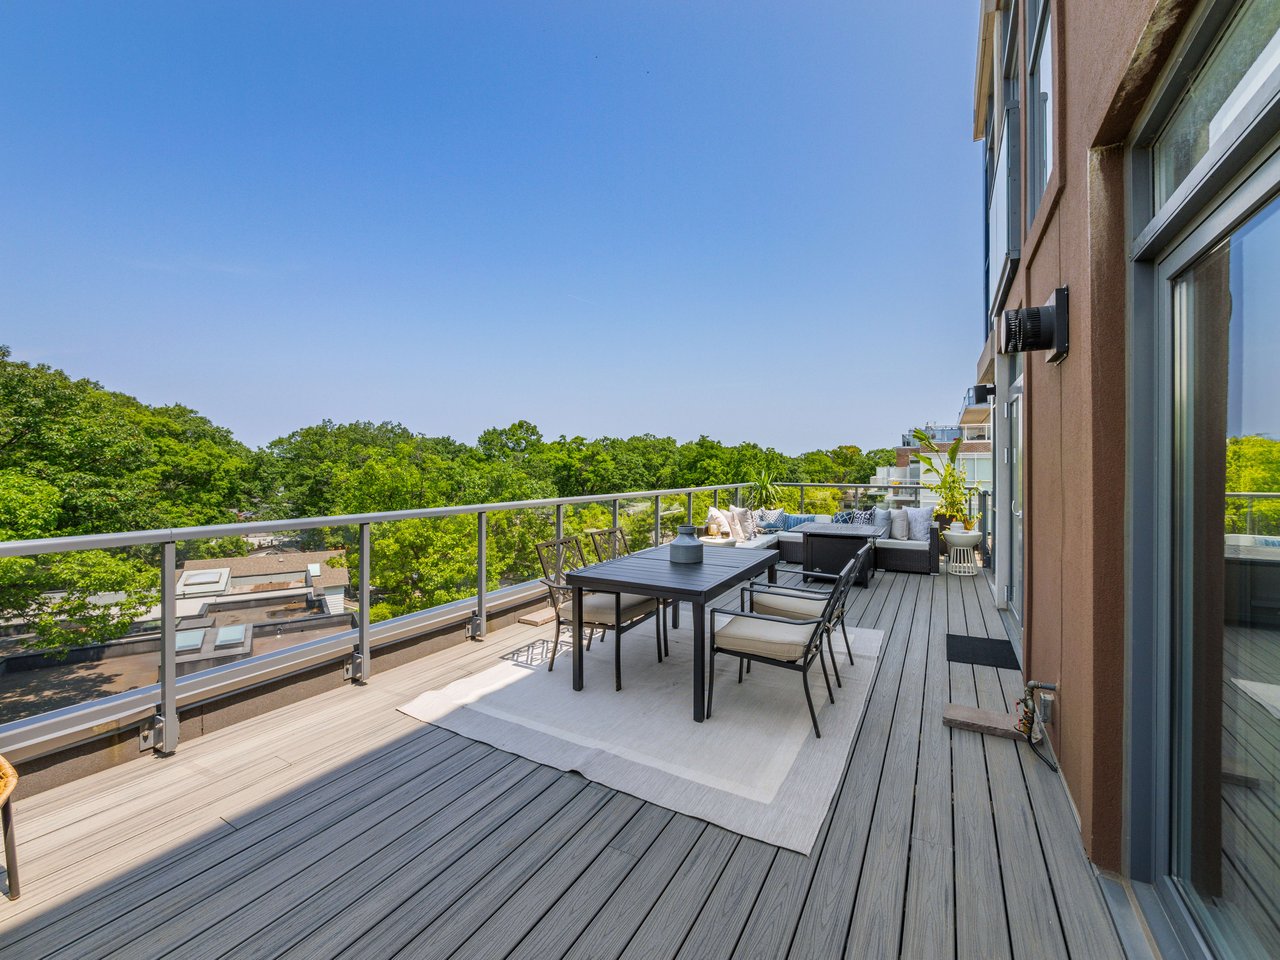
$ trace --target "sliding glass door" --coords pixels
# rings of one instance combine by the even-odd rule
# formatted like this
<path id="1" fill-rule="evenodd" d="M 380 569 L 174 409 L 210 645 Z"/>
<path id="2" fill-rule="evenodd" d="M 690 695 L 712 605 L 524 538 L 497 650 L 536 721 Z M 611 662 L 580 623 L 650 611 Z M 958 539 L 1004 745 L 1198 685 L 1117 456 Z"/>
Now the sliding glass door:
<path id="1" fill-rule="evenodd" d="M 1171 650 L 1172 654 L 1170 856 L 1171 879 L 1212 948 L 1223 956 L 1280 957 L 1280 199 L 1273 199 L 1207 249 L 1180 252 L 1186 263 L 1167 276 L 1166 321 L 1171 325 L 1173 410 Z"/>

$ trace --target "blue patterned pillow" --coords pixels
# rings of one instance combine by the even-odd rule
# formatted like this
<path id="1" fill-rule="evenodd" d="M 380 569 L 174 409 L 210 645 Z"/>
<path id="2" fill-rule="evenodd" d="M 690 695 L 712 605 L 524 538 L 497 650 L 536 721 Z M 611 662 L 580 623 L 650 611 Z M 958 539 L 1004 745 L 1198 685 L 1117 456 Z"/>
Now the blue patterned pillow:
<path id="1" fill-rule="evenodd" d="M 869 508 L 865 510 L 853 510 L 853 523 L 863 525 L 870 525 L 874 524 L 875 512 L 873 508 Z"/>
<path id="2" fill-rule="evenodd" d="M 789 531 L 805 523 L 816 521 L 816 515 L 811 514 L 801 515 L 784 514 L 783 521 L 783 531 Z"/>
<path id="3" fill-rule="evenodd" d="M 854 511 L 842 511 L 833 514 L 832 522 L 838 524 L 851 524 L 855 523 L 854 515 Z"/>
<path id="4" fill-rule="evenodd" d="M 781 529 L 783 525 L 783 520 L 786 514 L 783 508 L 776 509 L 759 509 L 755 514 L 758 527 L 763 530 L 774 530 Z"/>

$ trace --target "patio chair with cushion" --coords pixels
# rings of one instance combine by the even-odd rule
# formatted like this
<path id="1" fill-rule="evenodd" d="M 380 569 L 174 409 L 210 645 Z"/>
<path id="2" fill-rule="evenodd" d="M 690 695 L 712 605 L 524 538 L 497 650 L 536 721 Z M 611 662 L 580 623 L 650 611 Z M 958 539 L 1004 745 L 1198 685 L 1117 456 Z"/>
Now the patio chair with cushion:
<path id="1" fill-rule="evenodd" d="M 591 531 L 590 535 L 597 559 L 602 562 L 630 555 L 631 551 L 626 533 L 621 527 L 612 527 L 602 530 Z M 669 609 L 673 613 L 672 625 L 679 627 L 679 615 L 678 604 L 671 600 L 663 599 L 659 601 L 663 608 L 663 619 L 662 626 L 664 655 L 669 656 L 669 637 L 666 616 Z"/>
<path id="2" fill-rule="evenodd" d="M 835 702 L 826 665 L 822 642 L 824 634 L 829 635 L 836 610 L 841 610 L 852 579 L 853 560 L 842 571 L 817 616 L 799 619 L 742 610 L 711 608 L 710 653 L 710 676 L 708 686 L 706 717 L 711 718 L 715 676 L 715 658 L 719 652 L 739 657 L 738 683 L 742 682 L 744 664 L 761 663 L 800 672 L 806 699 L 816 737 L 820 739 L 821 734 L 808 680 L 808 671 L 815 659 L 821 664 L 830 702 Z"/>
<path id="3" fill-rule="evenodd" d="M 842 686 L 833 646 L 833 635 L 836 624 L 841 629 L 850 665 L 854 662 L 853 655 L 844 620 L 852 586 L 859 583 L 862 575 L 871 565 L 873 546 L 868 542 L 848 562 L 839 574 L 829 574 L 808 570 L 804 576 L 812 580 L 829 582 L 827 587 L 802 587 L 752 582 L 743 587 L 741 600 L 743 609 L 798 620 L 820 616 L 841 577 L 849 576 L 849 586 L 837 607 L 831 611 L 832 617 L 827 639 L 833 670 L 838 686 Z"/>
<path id="4" fill-rule="evenodd" d="M 620 636 L 651 617 L 655 619 L 657 654 L 659 664 L 663 661 L 663 618 L 659 615 L 661 608 L 653 598 L 625 593 L 588 592 L 583 595 L 582 627 L 588 631 L 588 650 L 593 632 L 615 631 L 615 689 L 621 690 Z M 573 590 L 565 581 L 565 573 L 587 566 L 580 541 L 575 535 L 535 544 L 544 575 L 542 582 L 548 589 L 551 603 L 556 615 L 556 623 L 548 669 L 552 671 L 563 624 L 574 625 Z"/>
<path id="5" fill-rule="evenodd" d="M 16 900 L 20 894 L 17 859 L 16 840 L 14 835 L 12 803 L 12 795 L 18 781 L 18 774 L 14 767 L 2 756 L 0 756 L 0 828 L 2 828 L 9 899 Z"/>

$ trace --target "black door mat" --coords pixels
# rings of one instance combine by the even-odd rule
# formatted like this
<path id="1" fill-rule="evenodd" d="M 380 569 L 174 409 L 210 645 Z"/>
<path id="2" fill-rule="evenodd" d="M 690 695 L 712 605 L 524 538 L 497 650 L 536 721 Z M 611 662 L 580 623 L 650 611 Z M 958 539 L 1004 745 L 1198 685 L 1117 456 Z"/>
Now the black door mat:
<path id="1" fill-rule="evenodd" d="M 1006 669 L 1019 670 L 1020 665 L 1010 640 L 952 634 L 947 634 L 947 659 L 952 662 L 963 663 Z"/>

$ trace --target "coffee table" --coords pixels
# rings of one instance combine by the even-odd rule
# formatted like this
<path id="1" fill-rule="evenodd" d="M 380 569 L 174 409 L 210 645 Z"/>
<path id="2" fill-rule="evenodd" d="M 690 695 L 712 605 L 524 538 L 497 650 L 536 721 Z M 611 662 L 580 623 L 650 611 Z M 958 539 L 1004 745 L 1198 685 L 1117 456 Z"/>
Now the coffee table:
<path id="1" fill-rule="evenodd" d="M 888 530 L 883 526 L 860 524 L 846 524 L 809 522 L 792 528 L 792 532 L 799 532 L 803 535 L 804 570 L 837 575 L 866 543 L 887 536 Z M 865 587 L 874 573 L 874 564 L 868 564 L 864 578 L 854 582 Z"/>

